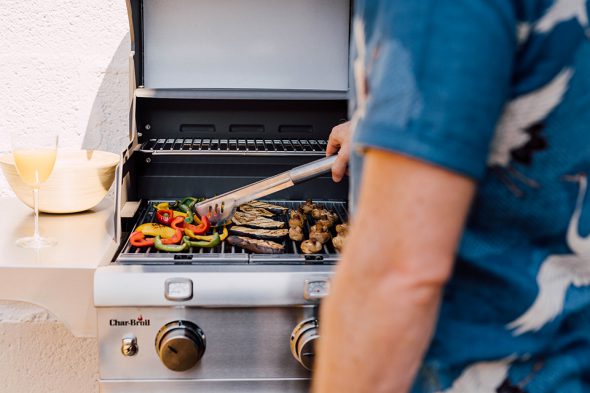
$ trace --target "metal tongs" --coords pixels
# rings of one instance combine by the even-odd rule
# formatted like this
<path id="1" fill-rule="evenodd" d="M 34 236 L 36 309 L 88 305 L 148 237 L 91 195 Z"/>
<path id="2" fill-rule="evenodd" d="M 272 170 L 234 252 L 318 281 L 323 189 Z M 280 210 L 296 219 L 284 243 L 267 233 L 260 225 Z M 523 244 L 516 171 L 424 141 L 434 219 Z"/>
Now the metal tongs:
<path id="1" fill-rule="evenodd" d="M 329 157 L 323 158 L 297 167 L 269 178 L 254 183 L 206 200 L 195 205 L 194 208 L 196 213 L 200 216 L 207 216 L 212 226 L 224 225 L 234 214 L 238 206 L 251 201 L 282 190 L 311 179 L 330 171 L 332 166 L 338 157 L 335 155 Z"/>

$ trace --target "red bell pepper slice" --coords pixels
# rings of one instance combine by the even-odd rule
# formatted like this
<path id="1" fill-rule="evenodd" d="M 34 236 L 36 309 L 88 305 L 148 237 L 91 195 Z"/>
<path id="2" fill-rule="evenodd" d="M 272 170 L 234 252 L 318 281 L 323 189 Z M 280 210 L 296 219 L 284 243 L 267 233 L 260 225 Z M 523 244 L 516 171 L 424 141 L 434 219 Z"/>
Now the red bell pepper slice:
<path id="1" fill-rule="evenodd" d="M 179 216 L 175 218 L 174 218 L 171 223 L 170 225 L 173 229 L 178 230 L 178 229 L 182 230 L 182 227 L 183 229 L 185 224 L 184 219 L 184 218 L 185 217 Z"/>
<path id="2" fill-rule="evenodd" d="M 130 236 L 130 243 L 135 247 L 147 247 L 154 246 L 154 240 L 153 238 L 145 239 L 145 235 L 141 232 L 139 231 L 135 231 L 137 232 L 133 232 Z"/>
<path id="3" fill-rule="evenodd" d="M 175 244 L 179 243 L 182 240 L 183 236 L 183 229 L 181 229 L 178 225 L 184 222 L 184 217 L 180 217 L 177 217 L 172 221 L 171 226 L 176 232 L 174 236 L 170 238 L 163 239 L 161 240 L 162 244 L 166 245 Z"/>
<path id="4" fill-rule="evenodd" d="M 171 226 L 171 225 L 174 220 L 174 212 L 170 209 L 166 210 L 157 210 L 156 215 L 156 221 L 164 225 L 166 225 Z"/>
<path id="5" fill-rule="evenodd" d="M 201 222 L 198 226 L 190 224 L 184 223 L 184 224 L 183 228 L 191 230 L 194 235 L 201 235 L 205 233 L 209 230 L 210 226 L 210 222 L 206 216 L 202 216 L 204 217 L 201 217 Z"/>

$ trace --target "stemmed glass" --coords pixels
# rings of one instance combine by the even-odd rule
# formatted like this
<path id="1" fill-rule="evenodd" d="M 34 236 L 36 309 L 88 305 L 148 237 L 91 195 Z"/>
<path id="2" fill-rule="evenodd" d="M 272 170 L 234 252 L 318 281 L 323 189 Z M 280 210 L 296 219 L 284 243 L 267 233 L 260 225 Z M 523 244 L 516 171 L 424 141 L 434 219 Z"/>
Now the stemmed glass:
<path id="1" fill-rule="evenodd" d="M 34 236 L 21 238 L 16 241 L 17 245 L 24 248 L 30 248 L 37 249 L 54 246 L 58 243 L 55 239 L 47 237 L 42 237 L 39 233 L 39 189 L 42 183 L 48 179 L 53 169 L 56 160 L 58 140 L 58 133 L 46 132 L 37 134 L 27 135 L 12 133 L 11 138 L 12 152 L 17 172 L 24 183 L 25 183 L 33 188 L 34 212 Z"/>

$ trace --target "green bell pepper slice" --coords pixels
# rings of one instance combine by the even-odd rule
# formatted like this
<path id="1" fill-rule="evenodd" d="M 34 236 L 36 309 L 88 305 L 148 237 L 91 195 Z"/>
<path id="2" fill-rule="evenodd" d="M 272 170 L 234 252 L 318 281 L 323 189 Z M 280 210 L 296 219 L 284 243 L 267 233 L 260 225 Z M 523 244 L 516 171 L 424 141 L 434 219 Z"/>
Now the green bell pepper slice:
<path id="1" fill-rule="evenodd" d="M 175 244 L 167 245 L 162 243 L 160 236 L 156 236 L 154 240 L 154 247 L 159 250 L 161 251 L 170 252 L 180 252 L 185 250 L 189 247 L 188 246 L 186 242 L 182 242 L 182 243 L 177 245 Z"/>
<path id="2" fill-rule="evenodd" d="M 211 240 L 197 241 L 191 241 L 191 238 L 188 236 L 184 236 L 183 239 L 183 243 L 188 245 L 189 247 L 208 248 L 213 248 L 220 244 L 222 242 L 218 233 L 214 233 Z"/>

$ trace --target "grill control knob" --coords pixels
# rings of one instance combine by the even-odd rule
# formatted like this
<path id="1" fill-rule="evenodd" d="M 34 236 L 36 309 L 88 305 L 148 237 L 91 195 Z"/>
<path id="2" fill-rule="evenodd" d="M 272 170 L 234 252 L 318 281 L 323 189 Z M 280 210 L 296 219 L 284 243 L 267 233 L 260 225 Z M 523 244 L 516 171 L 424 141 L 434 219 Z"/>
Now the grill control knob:
<path id="1" fill-rule="evenodd" d="M 137 354 L 138 350 L 137 340 L 136 337 L 132 336 L 127 336 L 122 339 L 121 351 L 124 356 L 133 356 Z"/>
<path id="2" fill-rule="evenodd" d="M 206 342 L 204 333 L 197 325 L 189 321 L 180 320 L 168 323 L 161 328 L 158 333 L 156 339 L 156 351 L 162 362 L 168 369 L 175 371 L 184 371 L 188 370 L 196 365 L 204 354 L 206 347 Z"/>
<path id="3" fill-rule="evenodd" d="M 314 317 L 303 321 L 296 326 L 291 334 L 290 343 L 291 352 L 297 361 L 304 367 L 310 371 L 313 367 L 313 363 L 315 355 L 315 346 L 316 342 L 319 337 L 318 330 L 318 321 Z"/>

